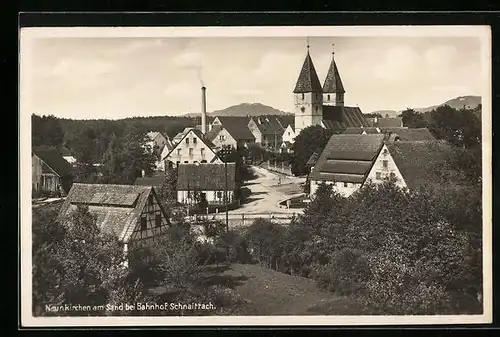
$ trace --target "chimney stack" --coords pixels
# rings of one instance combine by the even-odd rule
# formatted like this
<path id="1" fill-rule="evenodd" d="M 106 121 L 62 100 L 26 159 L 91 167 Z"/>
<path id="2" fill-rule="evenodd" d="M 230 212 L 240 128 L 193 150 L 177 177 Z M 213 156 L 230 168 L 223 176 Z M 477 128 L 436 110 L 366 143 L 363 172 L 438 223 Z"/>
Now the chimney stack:
<path id="1" fill-rule="evenodd" d="M 202 130 L 201 130 L 203 134 L 206 134 L 207 130 L 206 125 L 206 87 L 204 86 L 203 85 L 201 89 L 202 91 L 202 113 L 201 118 Z"/>

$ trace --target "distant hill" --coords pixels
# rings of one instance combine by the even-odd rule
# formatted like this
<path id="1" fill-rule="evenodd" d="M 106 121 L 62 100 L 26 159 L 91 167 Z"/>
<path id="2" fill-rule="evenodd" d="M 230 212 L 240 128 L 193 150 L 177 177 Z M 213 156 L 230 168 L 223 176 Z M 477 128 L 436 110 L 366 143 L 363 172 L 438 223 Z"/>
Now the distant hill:
<path id="1" fill-rule="evenodd" d="M 266 105 L 259 103 L 244 103 L 237 105 L 233 106 L 220 110 L 213 111 L 208 113 L 208 115 L 213 116 L 251 116 L 274 115 L 291 115 L 291 113 L 282 111 Z M 189 113 L 182 116 L 189 117 L 198 117 L 201 113 Z"/>
<path id="2" fill-rule="evenodd" d="M 481 96 L 461 96 L 449 100 L 443 103 L 423 108 L 419 108 L 411 107 L 413 109 L 417 111 L 422 113 L 430 111 L 440 106 L 448 105 L 455 109 L 459 109 L 464 107 L 464 104 L 468 108 L 474 108 L 481 104 Z M 379 110 L 371 112 L 372 114 L 377 113 L 381 114 L 384 118 L 388 113 L 389 117 L 397 117 L 403 110 L 396 111 L 394 110 Z"/>

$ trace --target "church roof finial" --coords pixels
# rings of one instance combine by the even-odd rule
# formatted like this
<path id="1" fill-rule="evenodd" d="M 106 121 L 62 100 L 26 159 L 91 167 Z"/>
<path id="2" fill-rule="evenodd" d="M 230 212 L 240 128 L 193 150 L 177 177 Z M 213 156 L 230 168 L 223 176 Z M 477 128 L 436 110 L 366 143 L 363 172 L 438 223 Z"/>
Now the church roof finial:
<path id="1" fill-rule="evenodd" d="M 332 44 L 332 58 L 334 54 L 335 54 L 334 49 L 335 44 Z"/>
<path id="2" fill-rule="evenodd" d="M 306 38 L 307 46 L 307 53 L 309 54 L 310 45 L 309 41 L 309 37 Z"/>

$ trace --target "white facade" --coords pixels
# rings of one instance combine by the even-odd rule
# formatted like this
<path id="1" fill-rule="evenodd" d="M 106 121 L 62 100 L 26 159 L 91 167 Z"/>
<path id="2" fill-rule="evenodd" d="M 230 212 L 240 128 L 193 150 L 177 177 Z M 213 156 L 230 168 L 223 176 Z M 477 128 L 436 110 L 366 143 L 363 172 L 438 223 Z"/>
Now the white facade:
<path id="1" fill-rule="evenodd" d="M 209 204 L 219 204 L 224 207 L 224 190 L 219 191 L 199 191 L 200 193 L 204 193 L 206 199 Z M 193 202 L 189 197 L 189 191 L 183 190 L 179 190 L 181 191 L 177 191 L 177 202 L 185 204 L 189 204 Z M 228 199 L 228 203 L 233 202 L 234 198 L 234 191 L 228 191 L 227 193 Z"/>
<path id="2" fill-rule="evenodd" d="M 332 190 L 340 194 L 345 197 L 348 197 L 363 185 L 360 183 L 342 182 L 324 181 L 325 185 L 326 184 L 332 186 Z M 314 196 L 318 187 L 324 182 L 320 181 L 311 180 L 310 185 L 310 196 Z"/>
<path id="3" fill-rule="evenodd" d="M 322 113 L 323 104 L 322 93 L 318 92 L 316 93 L 298 93 L 294 94 L 295 133 L 295 135 L 298 135 L 302 129 L 314 125 L 322 125 L 323 111 Z"/>
<path id="4" fill-rule="evenodd" d="M 162 158 L 163 161 L 169 161 L 175 165 L 177 163 L 223 163 L 217 156 L 213 149 L 191 129 L 173 148 L 166 157 Z"/>
<path id="5" fill-rule="evenodd" d="M 220 148 L 224 146 L 231 146 L 232 148 L 236 148 L 238 144 L 238 143 L 225 128 L 222 127 L 221 129 L 213 139 L 212 138 L 212 143 L 217 147 L 215 148 Z"/>
<path id="6" fill-rule="evenodd" d="M 378 155 L 367 177 L 366 181 L 370 181 L 373 183 L 381 183 L 392 176 L 396 179 L 396 185 L 402 188 L 407 187 L 406 183 L 387 147 L 384 145 Z"/>
<path id="7" fill-rule="evenodd" d="M 282 141 L 284 142 L 288 142 L 293 143 L 294 141 L 295 136 L 295 132 L 291 125 L 288 125 L 284 132 L 282 136 Z"/>
<path id="8" fill-rule="evenodd" d="M 328 185 L 332 185 L 332 189 L 345 197 L 349 196 L 364 185 L 365 183 L 370 182 L 377 184 L 383 183 L 384 181 L 392 176 L 396 179 L 396 185 L 402 188 L 407 187 L 403 177 L 399 170 L 386 145 L 384 145 L 377 156 L 363 184 L 359 183 L 324 181 Z M 322 181 L 311 180 L 310 185 L 310 195 L 313 196 Z"/>

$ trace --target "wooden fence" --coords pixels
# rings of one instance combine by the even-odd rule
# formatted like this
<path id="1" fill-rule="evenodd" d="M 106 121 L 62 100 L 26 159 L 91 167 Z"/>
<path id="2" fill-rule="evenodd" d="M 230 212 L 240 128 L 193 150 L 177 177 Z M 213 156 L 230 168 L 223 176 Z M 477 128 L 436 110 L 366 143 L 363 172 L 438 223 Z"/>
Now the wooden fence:
<path id="1" fill-rule="evenodd" d="M 234 228 L 245 227 L 249 226 L 257 219 L 264 219 L 271 220 L 277 223 L 284 224 L 289 224 L 293 219 L 299 215 L 299 213 L 255 213 L 251 214 L 247 213 L 229 213 L 228 216 L 228 223 L 230 228 Z M 226 216 L 224 212 L 220 213 L 201 216 L 191 216 L 186 218 L 186 220 L 195 225 L 198 221 L 205 220 L 216 220 L 225 223 L 226 220 Z"/>
<path id="2" fill-rule="evenodd" d="M 267 170 L 279 173 L 290 176 L 293 176 L 291 169 L 291 165 L 284 163 L 276 163 L 270 162 L 269 161 L 261 164 L 261 167 L 267 169 Z"/>

